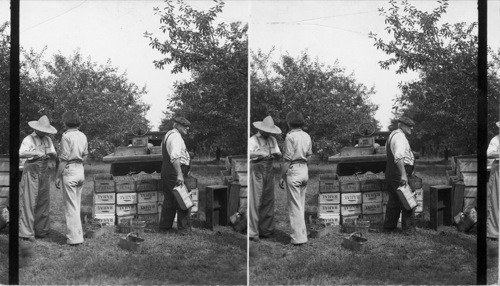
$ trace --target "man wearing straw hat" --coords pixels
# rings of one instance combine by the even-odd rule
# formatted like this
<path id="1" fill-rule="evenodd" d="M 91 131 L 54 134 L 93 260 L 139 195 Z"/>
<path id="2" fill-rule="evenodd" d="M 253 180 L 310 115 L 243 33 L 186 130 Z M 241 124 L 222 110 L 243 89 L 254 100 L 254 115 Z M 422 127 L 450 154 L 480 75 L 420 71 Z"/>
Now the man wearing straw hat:
<path id="1" fill-rule="evenodd" d="M 396 230 L 400 213 L 402 218 L 401 223 L 402 228 L 405 232 L 412 231 L 412 227 L 410 221 L 413 215 L 413 211 L 405 209 L 397 194 L 397 190 L 400 185 L 408 184 L 408 179 L 413 173 L 415 160 L 406 136 L 411 135 L 415 122 L 408 117 L 402 116 L 398 120 L 398 128 L 391 133 L 387 141 L 386 146 L 387 161 L 385 173 L 385 178 L 387 182 L 389 198 L 387 205 L 384 224 L 384 231 L 389 232 Z"/>
<path id="2" fill-rule="evenodd" d="M 496 136 L 492 138 L 487 149 L 487 157 L 493 160 L 491 167 L 490 175 L 487 186 L 487 237 L 494 240 L 498 240 L 499 218 L 499 183 L 500 185 L 499 176 L 499 164 L 500 140 L 500 132 L 498 132 Z M 500 121 L 495 123 L 500 129 Z"/>
<path id="3" fill-rule="evenodd" d="M 48 234 L 50 225 L 49 217 L 50 205 L 49 158 L 55 158 L 56 152 L 52 140 L 46 135 L 58 133 L 56 129 L 50 125 L 49 119 L 44 115 L 37 121 L 31 121 L 27 124 L 35 131 L 24 138 L 19 150 L 19 157 L 27 159 L 25 163 L 21 181 L 19 205 L 20 212 L 19 221 L 19 237 L 26 240 L 34 241 L 35 237 L 42 238 Z"/>
<path id="4" fill-rule="evenodd" d="M 268 116 L 262 121 L 253 122 L 253 126 L 259 130 L 256 134 L 251 137 L 249 141 L 250 171 L 250 184 L 249 188 L 250 192 L 249 209 L 249 227 L 248 231 L 249 239 L 253 241 L 258 241 L 260 237 L 266 238 L 272 235 L 274 231 L 274 188 L 273 159 L 278 159 L 281 155 L 276 139 L 272 134 L 281 134 L 280 128 L 274 125 L 274 122 L 271 116 Z"/>

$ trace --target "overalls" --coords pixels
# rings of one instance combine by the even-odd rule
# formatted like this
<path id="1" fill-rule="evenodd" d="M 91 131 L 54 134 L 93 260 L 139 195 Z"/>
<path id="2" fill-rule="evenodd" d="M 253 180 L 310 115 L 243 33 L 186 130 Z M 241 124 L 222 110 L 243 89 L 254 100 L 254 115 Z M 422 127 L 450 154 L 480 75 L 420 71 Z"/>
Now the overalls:
<path id="1" fill-rule="evenodd" d="M 411 218 L 413 214 L 413 210 L 406 210 L 404 207 L 397 194 L 397 189 L 400 184 L 401 175 L 394 160 L 394 156 L 392 152 L 390 144 L 390 140 L 392 140 L 391 136 L 389 140 L 386 144 L 387 146 L 387 160 L 385 174 L 385 178 L 387 182 L 388 191 L 389 199 L 387 204 L 384 225 L 384 229 L 396 229 L 400 213 L 402 213 L 402 217 L 401 224 L 403 230 L 411 226 L 408 223 Z M 405 171 L 407 172 L 407 176 L 409 179 L 413 172 L 413 166 L 405 166 Z"/>
<path id="2" fill-rule="evenodd" d="M 492 164 L 490 176 L 487 187 L 487 238 L 498 238 L 499 224 L 499 191 L 500 187 L 499 174 L 499 162 L 497 158 Z"/>
<path id="3" fill-rule="evenodd" d="M 50 227 L 50 221 L 49 217 L 50 207 L 50 186 L 48 160 L 27 160 L 24 165 L 20 189 L 19 208 L 19 237 L 27 238 L 38 236 L 42 237 L 48 234 Z"/>
<path id="4" fill-rule="evenodd" d="M 273 160 L 269 159 L 256 162 L 250 162 L 250 195 L 251 197 L 249 201 L 249 226 L 248 233 L 249 237 L 267 236 L 272 234 L 275 226 L 274 221 L 274 200 L 275 202 L 274 188 Z"/>
<path id="5" fill-rule="evenodd" d="M 164 193 L 164 201 L 162 205 L 159 227 L 160 230 L 166 230 L 171 229 L 173 224 L 176 213 L 177 211 L 177 229 L 180 230 L 192 227 L 191 226 L 190 219 L 190 209 L 186 210 L 181 209 L 173 194 L 173 188 L 175 187 L 177 180 L 177 173 L 172 164 L 166 146 L 167 137 L 163 140 L 161 145 L 162 151 L 162 158 L 161 179 L 162 189 Z M 181 166 L 184 178 L 186 177 L 189 169 L 183 166 Z"/>

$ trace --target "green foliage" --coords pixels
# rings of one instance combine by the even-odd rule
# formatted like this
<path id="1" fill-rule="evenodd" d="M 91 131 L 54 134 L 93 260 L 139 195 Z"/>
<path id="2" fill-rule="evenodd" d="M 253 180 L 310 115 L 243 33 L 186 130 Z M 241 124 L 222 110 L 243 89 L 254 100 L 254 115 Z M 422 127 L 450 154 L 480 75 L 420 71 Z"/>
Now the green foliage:
<path id="1" fill-rule="evenodd" d="M 141 88 L 129 82 L 125 74 L 118 74 L 117 68 L 112 66 L 109 61 L 104 65 L 98 65 L 89 58 L 85 60 L 78 51 L 68 57 L 61 54 L 53 55 L 51 61 L 43 62 L 43 50 L 40 54 L 30 50 L 24 53 L 25 65 L 21 72 L 21 95 L 20 102 L 21 110 L 20 115 L 21 129 L 26 134 L 30 132 L 27 121 L 36 120 L 42 115 L 47 115 L 51 121 L 51 124 L 59 130 L 57 138 L 61 135 L 63 126 L 61 116 L 67 110 L 74 110 L 79 113 L 82 123 L 80 130 L 86 134 L 89 140 L 89 149 L 96 150 L 91 156 L 96 155 L 95 159 L 99 159 L 109 151 L 109 144 L 119 145 L 124 137 L 124 133 L 128 132 L 133 123 L 140 122 L 147 122 L 144 116 L 149 107 L 141 102 L 141 96 L 146 93 L 145 87 Z"/>
<path id="2" fill-rule="evenodd" d="M 262 51 L 252 52 L 251 72 L 251 122 L 261 121 L 268 115 L 272 116 L 276 124 L 285 132 L 287 128 L 285 120 L 286 114 L 292 110 L 300 111 L 304 115 L 306 130 L 312 138 L 315 151 L 325 158 L 337 152 L 339 147 L 351 145 L 352 134 L 360 123 L 367 121 L 377 123 L 372 117 L 377 109 L 369 100 L 368 96 L 374 93 L 374 89 L 357 82 L 352 74 L 347 76 L 344 69 L 337 62 L 332 66 L 325 65 L 317 60 L 312 61 L 305 51 L 297 59 L 287 55 L 282 55 L 279 62 L 271 63 L 269 59 L 272 51 L 265 55 Z"/>
<path id="3" fill-rule="evenodd" d="M 10 22 L 5 22 L 0 25 L 0 154 L 9 154 L 9 134 L 10 98 L 9 94 L 10 90 L 10 33 L 8 29 Z"/>
<path id="4" fill-rule="evenodd" d="M 154 49 L 159 50 L 165 57 L 153 62 L 157 68 L 163 69 L 165 65 L 172 64 L 172 73 L 187 71 L 191 72 L 192 80 L 175 83 L 175 92 L 170 98 L 170 105 L 159 129 L 168 129 L 170 119 L 177 115 L 183 116 L 192 122 L 191 131 L 192 137 L 188 140 L 195 149 L 206 149 L 212 146 L 219 146 L 233 154 L 246 152 L 247 108 L 247 83 L 248 43 L 247 35 L 248 25 L 239 22 L 229 23 L 216 23 L 215 20 L 224 7 L 224 1 L 214 1 L 215 5 L 207 11 L 199 11 L 192 8 L 183 1 L 165 1 L 166 5 L 165 9 L 155 8 L 155 14 L 160 17 L 160 31 L 168 37 L 160 39 L 147 32 L 144 34 L 150 41 L 150 46 Z"/>
<path id="5" fill-rule="evenodd" d="M 414 137 L 427 147 L 447 146 L 455 153 L 476 153 L 477 110 L 477 23 L 468 24 L 463 22 L 452 24 L 439 22 L 448 7 L 448 0 L 437 1 L 438 6 L 430 12 L 420 11 L 406 1 L 397 2 L 392 0 L 388 2 L 392 5 L 388 10 L 380 9 L 380 13 L 385 19 L 387 33 L 391 36 L 392 40 L 384 40 L 375 34 L 369 34 L 375 41 L 375 47 L 390 55 L 389 59 L 379 62 L 382 68 L 387 69 L 391 66 L 398 66 L 397 73 L 403 73 L 410 70 L 419 72 L 419 80 L 400 84 L 401 93 L 397 98 L 393 113 L 410 115 L 417 124 Z M 494 124 L 498 119 L 499 78 L 493 66 L 498 64 L 498 51 L 489 69 L 489 89 L 488 93 L 489 107 L 488 122 L 491 131 L 497 130 Z"/>

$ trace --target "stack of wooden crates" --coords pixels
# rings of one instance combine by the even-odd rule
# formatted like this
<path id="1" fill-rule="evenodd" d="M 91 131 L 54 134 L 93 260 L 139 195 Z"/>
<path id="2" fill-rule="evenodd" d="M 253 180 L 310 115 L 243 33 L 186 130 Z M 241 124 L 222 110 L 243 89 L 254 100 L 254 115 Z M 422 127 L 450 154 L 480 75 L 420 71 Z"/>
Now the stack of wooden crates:
<path id="1" fill-rule="evenodd" d="M 248 163 L 246 155 L 236 155 L 234 156 L 227 156 L 225 164 L 225 170 L 221 170 L 221 176 L 222 184 L 228 186 L 228 209 L 227 214 L 230 216 L 237 212 L 245 216 L 248 202 Z"/>
<path id="2" fill-rule="evenodd" d="M 476 207 L 477 191 L 477 155 L 464 155 L 462 156 L 457 156 L 452 158 L 452 170 L 447 172 L 449 183 L 452 187 L 453 191 L 453 203 L 454 207 L 452 216 L 454 216 L 470 207 Z"/>
<path id="3" fill-rule="evenodd" d="M 160 174 L 156 173 L 149 174 L 145 173 L 140 173 L 135 175 L 117 176 L 113 176 L 110 174 L 99 174 L 94 177 L 93 204 L 93 218 L 105 223 L 112 225 L 127 224 L 133 219 L 139 220 L 154 224 L 158 223 L 164 198 L 162 187 L 160 179 Z M 191 192 L 194 205 L 191 212 L 197 212 L 198 202 L 198 191 L 195 187 Z"/>
<path id="4" fill-rule="evenodd" d="M 319 181 L 318 210 L 318 218 L 327 223 L 334 225 L 353 224 L 360 219 L 374 223 L 380 223 L 384 221 L 388 196 L 387 187 L 384 174 L 380 173 L 376 174 L 368 172 L 364 174 L 348 176 L 338 176 L 335 174 L 320 174 Z M 419 205 L 415 210 L 416 213 L 421 213 L 423 209 L 423 189 L 416 189 L 416 198 Z"/>

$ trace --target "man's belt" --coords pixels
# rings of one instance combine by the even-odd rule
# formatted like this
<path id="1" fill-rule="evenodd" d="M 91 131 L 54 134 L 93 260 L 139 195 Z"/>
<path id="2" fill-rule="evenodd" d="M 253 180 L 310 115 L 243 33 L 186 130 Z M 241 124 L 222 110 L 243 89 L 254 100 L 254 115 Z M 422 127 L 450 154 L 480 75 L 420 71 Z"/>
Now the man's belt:
<path id="1" fill-rule="evenodd" d="M 298 160 L 294 160 L 290 161 L 290 165 L 297 164 L 307 164 L 307 160 L 303 159 L 296 159 Z"/>
<path id="2" fill-rule="evenodd" d="M 70 160 L 66 161 L 66 163 L 67 165 L 72 164 L 82 164 L 83 162 L 83 160 L 77 159 L 72 159 L 74 160 Z"/>

